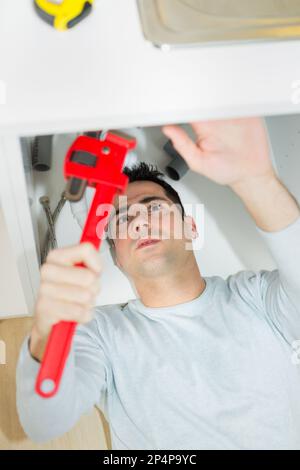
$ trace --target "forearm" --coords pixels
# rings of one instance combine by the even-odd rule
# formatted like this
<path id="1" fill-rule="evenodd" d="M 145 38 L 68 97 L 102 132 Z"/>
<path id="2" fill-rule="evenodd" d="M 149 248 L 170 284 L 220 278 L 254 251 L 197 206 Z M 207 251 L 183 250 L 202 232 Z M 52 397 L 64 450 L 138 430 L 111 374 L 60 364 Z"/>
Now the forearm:
<path id="1" fill-rule="evenodd" d="M 32 440 L 38 442 L 43 442 L 59 436 L 71 429 L 76 422 L 83 414 L 91 411 L 94 405 L 98 403 L 107 387 L 106 377 L 111 368 L 106 360 L 106 356 L 99 342 L 98 324 L 95 320 L 88 324 L 77 326 L 69 354 L 67 359 L 58 391 L 54 396 L 46 399 L 38 395 L 35 391 L 36 378 L 40 368 L 40 363 L 32 357 L 43 355 L 44 339 L 40 341 L 38 335 L 32 351 L 28 344 L 29 334 L 23 342 L 18 360 L 16 377 L 17 405 L 20 421 L 25 431 Z"/>
<path id="2" fill-rule="evenodd" d="M 273 174 L 257 177 L 250 177 L 246 181 L 231 186 L 231 188 L 240 198 L 243 202 L 246 208 L 259 228 L 267 232 L 272 232 L 279 231 L 296 221 L 300 214 L 300 208 L 298 203 L 279 179 Z"/>
<path id="3" fill-rule="evenodd" d="M 75 382 L 75 370 L 73 353 L 70 354 L 67 361 L 59 391 L 53 398 L 45 399 L 36 394 L 34 389 L 36 379 L 40 366 L 39 362 L 35 361 L 30 354 L 27 339 L 22 346 L 17 368 L 16 384 L 17 386 L 17 407 L 20 421 L 27 435 L 35 442 L 44 442 L 59 436 L 71 429 L 79 417 L 78 411 Z"/>

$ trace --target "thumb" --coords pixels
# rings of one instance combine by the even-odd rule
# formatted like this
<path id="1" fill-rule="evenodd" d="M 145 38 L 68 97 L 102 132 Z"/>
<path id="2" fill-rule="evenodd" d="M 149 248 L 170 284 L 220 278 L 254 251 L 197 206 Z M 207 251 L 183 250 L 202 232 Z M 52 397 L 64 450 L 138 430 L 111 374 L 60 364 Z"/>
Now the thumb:
<path id="1" fill-rule="evenodd" d="M 172 125 L 166 125 L 168 126 L 163 126 L 162 131 L 166 137 L 167 137 L 171 140 L 174 147 L 180 155 L 184 158 L 188 165 L 191 170 L 201 173 L 204 154 L 201 150 L 193 141 L 188 135 L 180 126 Z"/>

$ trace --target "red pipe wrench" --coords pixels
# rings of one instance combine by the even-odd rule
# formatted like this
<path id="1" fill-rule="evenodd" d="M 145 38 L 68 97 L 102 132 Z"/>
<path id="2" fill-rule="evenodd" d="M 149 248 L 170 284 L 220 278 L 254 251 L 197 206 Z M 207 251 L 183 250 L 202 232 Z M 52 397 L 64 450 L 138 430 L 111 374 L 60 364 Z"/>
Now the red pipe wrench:
<path id="1" fill-rule="evenodd" d="M 118 193 L 123 193 L 126 189 L 128 182 L 128 177 L 122 172 L 127 152 L 136 147 L 136 140 L 132 138 L 128 139 L 116 134 L 108 132 L 104 141 L 85 136 L 78 137 L 69 149 L 64 162 L 64 176 L 67 181 L 66 195 L 67 199 L 74 201 L 80 200 L 87 186 L 95 187 L 95 193 L 79 243 L 90 242 L 98 249 L 101 243 L 106 222 L 110 214 L 114 197 Z M 35 386 L 36 393 L 45 398 L 52 397 L 57 392 L 71 345 L 77 323 L 62 321 L 53 326 L 47 344 Z M 81 262 L 75 266 L 84 266 Z"/>

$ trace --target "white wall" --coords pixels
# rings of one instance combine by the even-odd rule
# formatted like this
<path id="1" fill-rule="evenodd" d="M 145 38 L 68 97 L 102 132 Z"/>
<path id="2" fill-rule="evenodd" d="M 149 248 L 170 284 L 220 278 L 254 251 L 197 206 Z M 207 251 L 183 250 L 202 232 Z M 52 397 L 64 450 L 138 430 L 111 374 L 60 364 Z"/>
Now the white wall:
<path id="1" fill-rule="evenodd" d="M 264 243 L 257 232 L 253 221 L 246 211 L 242 203 L 228 187 L 220 186 L 197 174 L 190 172 L 178 182 L 165 178 L 180 194 L 184 203 L 191 204 L 200 203 L 204 204 L 204 224 L 201 215 L 196 220 L 200 235 L 205 237 L 202 249 L 195 252 L 202 276 L 220 275 L 225 278 L 229 275 L 243 269 L 274 269 L 275 265 Z M 300 198 L 299 184 L 300 164 L 298 153 L 300 146 L 300 116 L 286 116 L 266 119 L 272 142 L 274 163 L 286 185 Z M 48 194 L 51 198 L 53 210 L 64 187 L 62 172 L 62 164 L 66 151 L 76 135 L 56 135 L 54 144 L 53 169 L 48 173 L 35 173 L 34 178 L 36 186 L 35 210 L 39 215 L 39 231 L 42 235 L 45 230 L 45 219 L 38 202 L 38 197 L 43 194 Z M 102 284 L 102 290 L 97 300 L 99 305 L 122 302 L 136 296 L 127 278 L 113 264 L 106 241 L 101 248 L 104 265 Z M 141 128 L 127 129 L 125 130 L 138 138 L 138 146 L 136 152 L 140 160 L 157 164 L 162 171 L 171 158 L 161 150 L 166 140 L 158 127 L 151 128 Z M 69 203 L 66 203 L 57 224 L 57 236 L 59 247 L 75 243 L 79 240 L 81 231 L 71 213 Z M 188 212 L 195 217 L 195 212 Z M 88 195 L 91 197 L 92 189 Z"/>

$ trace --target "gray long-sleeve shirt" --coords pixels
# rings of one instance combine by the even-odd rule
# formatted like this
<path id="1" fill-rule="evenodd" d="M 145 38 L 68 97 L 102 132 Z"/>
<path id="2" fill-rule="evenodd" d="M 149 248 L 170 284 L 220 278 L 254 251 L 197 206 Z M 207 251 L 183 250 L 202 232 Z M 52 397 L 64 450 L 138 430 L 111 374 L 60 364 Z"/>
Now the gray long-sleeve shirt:
<path id="1" fill-rule="evenodd" d="M 34 393 L 34 386 L 40 364 L 30 356 L 27 336 L 24 340 L 17 365 L 17 408 L 23 428 L 32 440 L 42 442 L 61 435 L 71 429 L 82 414 L 90 412 L 95 404 L 101 409 L 109 422 L 113 449 L 300 449 L 300 366 L 296 349 L 300 335 L 300 219 L 282 230 L 270 233 L 257 229 L 268 245 L 278 268 L 272 271 L 241 271 L 224 279 L 218 276 L 204 277 L 207 286 L 198 298 L 172 307 L 154 308 L 145 307 L 138 298 L 127 303 L 97 307 L 95 317 L 89 324 L 78 326 L 59 391 L 56 396 L 46 400 Z"/>

